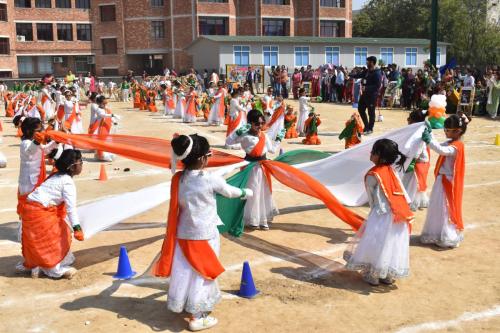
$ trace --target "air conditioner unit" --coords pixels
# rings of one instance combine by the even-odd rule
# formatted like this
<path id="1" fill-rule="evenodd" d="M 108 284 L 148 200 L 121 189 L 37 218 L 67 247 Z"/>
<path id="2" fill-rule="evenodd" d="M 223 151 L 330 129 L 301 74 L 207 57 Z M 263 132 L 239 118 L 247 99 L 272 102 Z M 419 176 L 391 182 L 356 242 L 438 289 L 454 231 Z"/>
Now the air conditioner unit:
<path id="1" fill-rule="evenodd" d="M 24 42 L 26 41 L 25 36 L 19 35 L 18 35 L 16 39 L 17 39 L 18 42 Z"/>
<path id="2" fill-rule="evenodd" d="M 91 65 L 95 64 L 95 56 L 88 56 L 87 59 L 87 64 Z"/>
<path id="3" fill-rule="evenodd" d="M 63 63 L 63 57 L 53 57 L 53 63 Z"/>

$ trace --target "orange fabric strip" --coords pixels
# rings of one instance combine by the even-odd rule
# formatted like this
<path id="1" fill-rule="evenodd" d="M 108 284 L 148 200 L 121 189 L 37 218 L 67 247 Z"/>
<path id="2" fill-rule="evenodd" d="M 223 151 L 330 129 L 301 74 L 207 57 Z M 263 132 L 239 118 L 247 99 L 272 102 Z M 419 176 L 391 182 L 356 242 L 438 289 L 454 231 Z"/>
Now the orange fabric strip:
<path id="1" fill-rule="evenodd" d="M 241 110 L 238 114 L 237 118 L 234 120 L 233 120 L 229 118 L 229 121 L 226 133 L 226 137 L 227 137 L 236 130 L 241 121 L 242 117 L 242 113 Z"/>
<path id="2" fill-rule="evenodd" d="M 404 194 L 404 190 L 392 167 L 387 165 L 381 165 L 379 166 L 375 166 L 367 172 L 367 176 L 372 175 L 376 177 L 390 205 L 394 218 L 395 223 L 405 222 L 410 223 L 414 220 L 414 213 L 412 212 Z"/>
<path id="3" fill-rule="evenodd" d="M 279 120 L 281 116 L 283 116 L 285 112 L 285 107 L 282 103 L 281 106 L 277 109 L 275 111 L 272 116 L 270 120 L 266 125 L 266 129 L 271 127 L 273 126 L 275 122 Z"/>
<path id="4" fill-rule="evenodd" d="M 28 202 L 23 205 L 22 220 L 22 250 L 24 261 L 24 266 L 27 268 L 41 267 L 46 268 L 51 268 L 60 263 L 67 254 L 70 249 L 71 243 L 71 231 L 65 220 L 66 212 L 64 204 L 47 208 L 36 202 Z"/>
<path id="5" fill-rule="evenodd" d="M 252 157 L 262 157 L 266 142 L 266 138 L 265 133 L 261 131 L 260 135 L 259 136 L 259 141 L 248 155 Z"/>
<path id="6" fill-rule="evenodd" d="M 178 239 L 177 241 L 186 259 L 197 273 L 206 279 L 210 280 L 214 280 L 225 271 L 217 256 L 209 244 L 208 240 L 186 240 Z"/>
<path id="7" fill-rule="evenodd" d="M 268 160 L 260 162 L 263 168 L 264 168 L 281 183 L 297 191 L 321 200 L 333 214 L 351 226 L 354 230 L 358 230 L 361 226 L 364 220 L 363 218 L 341 204 L 335 196 L 322 184 L 319 181 L 305 173 L 287 164 L 280 162 Z"/>
<path id="8" fill-rule="evenodd" d="M 186 113 L 192 116 L 196 116 L 197 112 L 196 111 L 196 100 L 197 96 L 196 93 L 193 92 L 193 93 L 189 95 L 187 105 Z"/>

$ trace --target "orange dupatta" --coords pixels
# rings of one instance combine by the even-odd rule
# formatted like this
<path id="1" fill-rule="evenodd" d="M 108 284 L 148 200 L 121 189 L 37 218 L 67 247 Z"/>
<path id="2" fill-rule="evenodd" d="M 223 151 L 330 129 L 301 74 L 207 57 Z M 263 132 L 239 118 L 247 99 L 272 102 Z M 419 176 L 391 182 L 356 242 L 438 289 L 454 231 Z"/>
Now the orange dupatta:
<path id="1" fill-rule="evenodd" d="M 182 172 L 177 172 L 172 179 L 171 184 L 171 193 L 167 226 L 167 229 L 159 258 L 154 265 L 152 271 L 154 276 L 169 277 L 171 274 L 173 263 L 175 247 L 177 241 L 186 259 L 197 273 L 206 279 L 213 280 L 219 276 L 225 270 L 207 240 L 185 240 L 177 239 L 177 230 L 179 211 L 178 195 L 179 191 L 179 185 Z"/>
<path id="2" fill-rule="evenodd" d="M 273 126 L 276 121 L 285 113 L 285 106 L 282 104 L 273 114 L 268 124 L 266 124 L 266 129 L 267 129 Z"/>
<path id="3" fill-rule="evenodd" d="M 450 219 L 453 224 L 455 224 L 458 230 L 464 230 L 462 211 L 462 204 L 464 184 L 465 168 L 465 161 L 464 144 L 460 141 L 454 141 L 449 144 L 456 148 L 456 152 L 452 182 L 449 181 L 447 177 L 443 175 L 442 182 L 446 196 Z M 439 156 L 434 172 L 436 178 L 439 174 L 439 171 L 446 158 L 445 156 Z"/>
<path id="4" fill-rule="evenodd" d="M 429 158 L 429 161 L 420 163 L 418 162 L 415 163 L 414 171 L 417 179 L 417 184 L 418 190 L 419 192 L 423 192 L 427 190 L 427 178 L 430 167 L 430 150 L 428 146 L 427 149 L 426 147 L 428 154 Z"/>
<path id="5" fill-rule="evenodd" d="M 395 223 L 406 222 L 411 226 L 411 224 L 414 219 L 414 215 L 405 197 L 403 188 L 392 167 L 387 165 L 381 165 L 379 166 L 375 166 L 369 170 L 366 176 L 371 175 L 375 177 L 389 202 Z"/>
<path id="6" fill-rule="evenodd" d="M 237 118 L 233 120 L 229 118 L 228 127 L 227 126 L 226 137 L 227 137 L 237 129 L 239 124 L 240 124 L 242 117 L 242 112 L 240 111 L 239 110 Z"/>
<path id="7" fill-rule="evenodd" d="M 187 105 L 186 113 L 189 115 L 196 117 L 197 112 L 196 111 L 196 100 L 197 94 L 194 92 L 189 94 L 189 99 Z"/>

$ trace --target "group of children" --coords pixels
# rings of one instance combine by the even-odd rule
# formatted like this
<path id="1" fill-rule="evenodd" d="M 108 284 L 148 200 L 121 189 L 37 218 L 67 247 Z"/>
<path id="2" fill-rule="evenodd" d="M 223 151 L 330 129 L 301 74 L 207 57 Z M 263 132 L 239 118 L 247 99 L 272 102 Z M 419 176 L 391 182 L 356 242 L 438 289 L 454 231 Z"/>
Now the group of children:
<path id="1" fill-rule="evenodd" d="M 228 185 L 224 179 L 204 170 L 211 155 L 210 145 L 205 138 L 197 135 L 182 135 L 172 139 L 172 149 L 176 159 L 184 164 L 184 171 L 177 172 L 172 179 L 170 207 L 167 231 L 160 256 L 153 269 L 155 276 L 170 276 L 168 307 L 173 312 L 187 311 L 193 315 L 188 327 L 195 332 L 217 325 L 217 319 L 209 315 L 221 297 L 216 278 L 225 270 L 218 259 L 220 248 L 216 195 L 246 200 L 243 213 L 244 224 L 251 229 L 269 230 L 269 224 L 278 212 L 273 200 L 269 175 L 259 166 L 259 162 L 267 159 L 267 154 L 278 151 L 281 140 L 304 135 L 304 144 L 321 144 L 316 133 L 321 121 L 311 108 L 304 90 L 300 91 L 299 116 L 281 100 L 272 98 L 272 89 L 262 98 L 253 97 L 246 88 L 232 92 L 230 100 L 224 85 L 209 93 L 209 111 L 201 113 L 211 125 L 228 124 L 226 147 L 244 150 L 246 162 L 254 163 L 244 189 Z M 361 271 L 364 280 L 373 285 L 388 284 L 409 274 L 409 239 L 415 210 L 429 206 L 421 237 L 421 242 L 447 248 L 458 247 L 463 238 L 462 201 L 464 174 L 464 145 L 460 139 L 467 129 L 468 118 L 452 115 L 444 123 L 447 141 L 439 145 L 428 126 L 423 133 L 421 148 L 416 156 L 403 156 L 395 142 L 387 139 L 376 140 L 369 157 L 375 166 L 366 173 L 365 181 L 370 207 L 370 213 L 344 254 L 347 269 Z M 74 123 L 78 115 L 72 95 L 63 90 L 61 94 L 61 122 L 51 93 L 41 92 L 46 97 L 42 103 L 35 103 L 38 113 L 33 112 L 33 105 L 17 96 L 9 100 L 18 120 L 21 135 L 18 215 L 21 220 L 20 236 L 22 247 L 23 261 L 15 268 L 22 273 L 28 271 L 36 278 L 41 272 L 52 278 L 72 278 L 77 271 L 71 265 L 75 259 L 70 250 L 72 235 L 66 221 L 72 226 L 73 238 L 84 240 L 76 212 L 76 189 L 72 177 L 82 173 L 82 157 L 80 152 L 49 140 L 43 125 L 48 120 L 52 129 L 79 132 Z M 198 94 L 190 87 L 186 98 L 182 81 L 165 83 L 161 86 L 166 114 L 192 123 L 201 114 Z M 93 94 L 88 97 L 92 107 L 88 134 L 108 135 L 115 117 L 111 112 L 105 97 Z M 133 82 L 134 106 L 141 108 L 144 101 L 151 112 L 156 95 Z M 429 201 L 426 195 L 426 182 L 431 150 L 439 155 L 435 171 L 436 180 Z M 353 130 L 345 134 L 351 144 L 356 144 L 355 128 L 360 124 L 355 114 L 345 125 Z M 413 111 L 408 118 L 409 123 L 423 122 L 426 116 L 420 111 Z M 47 177 L 45 167 L 46 154 L 54 161 L 52 173 Z M 43 106 L 48 100 L 53 109 Z M 55 119 L 48 118 L 52 111 Z"/>

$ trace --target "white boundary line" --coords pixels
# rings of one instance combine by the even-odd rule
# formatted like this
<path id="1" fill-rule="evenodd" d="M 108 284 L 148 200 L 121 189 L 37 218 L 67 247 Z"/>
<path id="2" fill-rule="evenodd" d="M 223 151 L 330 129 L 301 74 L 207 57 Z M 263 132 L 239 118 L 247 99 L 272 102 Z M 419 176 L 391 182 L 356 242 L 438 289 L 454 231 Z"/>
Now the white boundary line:
<path id="1" fill-rule="evenodd" d="M 436 321 L 424 323 L 418 325 L 402 328 L 394 332 L 396 333 L 412 333 L 425 332 L 437 330 L 443 330 L 451 327 L 455 327 L 460 325 L 461 323 L 486 319 L 498 316 L 500 315 L 500 305 L 496 305 L 489 309 L 479 312 L 468 312 L 464 313 L 456 319 L 445 321 Z"/>

